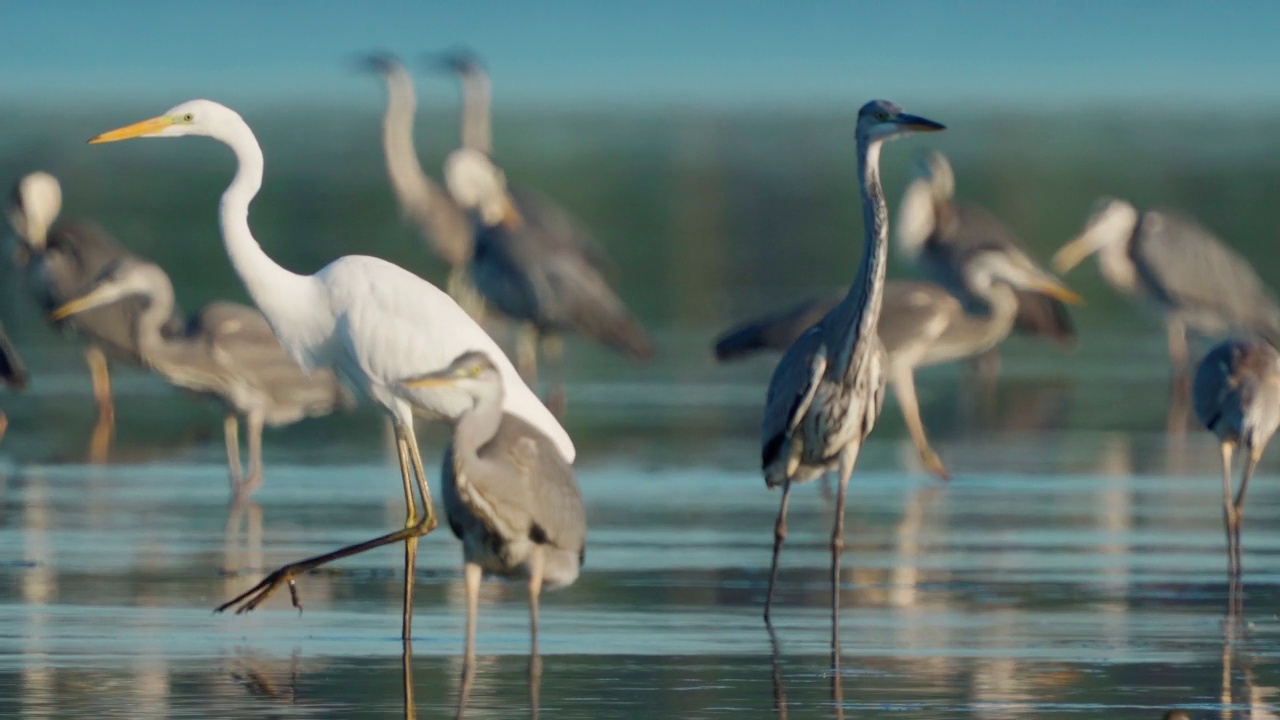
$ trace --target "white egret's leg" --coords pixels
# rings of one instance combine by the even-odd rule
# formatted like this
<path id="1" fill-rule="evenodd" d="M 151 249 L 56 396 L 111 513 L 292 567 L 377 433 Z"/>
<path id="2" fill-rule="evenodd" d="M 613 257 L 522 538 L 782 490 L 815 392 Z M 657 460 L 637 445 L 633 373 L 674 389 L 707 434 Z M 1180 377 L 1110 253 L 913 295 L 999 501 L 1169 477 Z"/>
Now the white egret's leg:
<path id="1" fill-rule="evenodd" d="M 416 703 L 414 695 L 414 690 L 412 668 L 412 657 L 411 640 L 405 639 L 403 643 L 402 654 L 402 679 L 404 710 L 404 720 L 416 720 Z"/>
<path id="2" fill-rule="evenodd" d="M 790 479 L 783 482 L 781 502 L 775 524 L 775 536 L 769 581 L 764 612 L 764 619 L 767 626 L 771 625 L 771 610 L 777 578 L 781 548 L 787 536 L 787 525 L 786 518 L 788 509 L 791 486 Z"/>
<path id="3" fill-rule="evenodd" d="M 915 388 L 913 371 L 908 368 L 894 373 L 892 382 L 892 386 L 899 403 L 905 422 L 921 460 L 929 471 L 944 481 L 949 481 L 950 476 L 943 462 L 929 444 L 921 418 Z"/>
<path id="4" fill-rule="evenodd" d="M 413 471 L 410 464 L 409 450 L 412 432 L 411 422 L 407 427 L 397 424 L 397 451 L 405 494 L 407 511 L 405 523 L 405 529 L 415 527 L 418 519 L 411 476 Z M 402 640 L 411 641 L 411 635 L 414 577 L 416 566 L 417 536 L 412 535 L 405 538 L 405 578 L 403 592 L 402 621 Z"/>
<path id="5" fill-rule="evenodd" d="M 224 436 L 230 483 L 233 496 L 239 498 L 242 485 L 242 468 L 239 454 L 238 419 L 234 413 L 228 412 L 224 417 Z"/>
<path id="6" fill-rule="evenodd" d="M 831 543 L 832 560 L 831 565 L 831 577 L 832 649 L 834 654 L 839 653 L 839 614 L 840 592 L 840 572 L 842 551 L 844 546 L 844 514 L 848 483 L 853 472 L 860 446 L 856 441 L 841 452 L 839 463 L 840 483 L 837 493 L 837 503 Z"/>

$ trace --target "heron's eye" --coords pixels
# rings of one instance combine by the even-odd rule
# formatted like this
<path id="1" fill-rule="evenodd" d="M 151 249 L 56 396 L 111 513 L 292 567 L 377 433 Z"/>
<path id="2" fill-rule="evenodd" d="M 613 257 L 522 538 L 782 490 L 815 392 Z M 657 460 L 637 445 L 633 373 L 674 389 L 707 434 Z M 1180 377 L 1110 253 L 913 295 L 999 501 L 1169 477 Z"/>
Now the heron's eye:
<path id="1" fill-rule="evenodd" d="M 182 118 L 184 122 L 192 122 L 194 119 L 194 115 L 191 113 L 187 113 Z"/>
<path id="2" fill-rule="evenodd" d="M 883 122 L 888 120 L 888 113 L 882 110 L 877 112 L 875 116 L 878 121 Z"/>

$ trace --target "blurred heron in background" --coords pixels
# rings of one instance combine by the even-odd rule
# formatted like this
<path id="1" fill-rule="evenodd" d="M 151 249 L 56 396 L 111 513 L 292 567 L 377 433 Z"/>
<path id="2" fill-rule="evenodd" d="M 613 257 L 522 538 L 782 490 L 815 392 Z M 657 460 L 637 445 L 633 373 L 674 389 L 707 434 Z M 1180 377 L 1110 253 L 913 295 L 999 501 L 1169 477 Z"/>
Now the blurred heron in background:
<path id="1" fill-rule="evenodd" d="M 1280 353 L 1268 342 L 1256 339 L 1226 341 L 1213 348 L 1199 363 L 1194 377 L 1192 399 L 1197 417 L 1220 441 L 1224 489 L 1223 503 L 1229 560 L 1229 578 L 1234 607 L 1238 601 L 1242 575 L 1240 535 L 1244 502 L 1248 485 L 1268 442 L 1280 424 Z M 1245 455 L 1242 479 L 1233 499 L 1232 461 L 1236 449 Z"/>
<path id="2" fill-rule="evenodd" d="M 537 657 L 538 602 L 541 589 L 565 587 L 575 581 L 584 558 L 587 527 L 585 509 L 572 467 L 543 434 L 523 420 L 502 411 L 503 379 L 490 358 L 482 352 L 467 352 L 441 371 L 404 381 L 409 388 L 457 388 L 471 397 L 474 405 L 460 416 L 442 465 L 443 502 L 449 527 L 463 543 L 464 577 L 467 600 L 465 671 L 473 671 L 475 630 L 480 581 L 484 573 L 528 579 L 531 631 L 531 657 Z"/>
<path id="3" fill-rule="evenodd" d="M 1080 298 L 1035 264 L 1022 250 L 1012 246 L 968 250 L 956 271 L 963 293 L 960 300 L 938 284 L 916 281 L 886 282 L 878 334 L 887 356 L 886 376 L 898 400 L 908 429 L 925 468 L 945 481 L 950 475 L 940 457 L 929 445 L 919 409 L 914 380 L 915 369 L 973 357 L 994 348 L 1010 334 L 1024 297 L 1046 297 L 1069 303 L 1079 302 Z M 728 331 L 716 341 L 715 352 L 720 360 L 736 359 L 758 351 L 784 349 L 834 308 L 839 302 L 829 296 L 806 302 L 774 315 L 746 323 Z"/>
<path id="4" fill-rule="evenodd" d="M 136 316 L 135 333 L 142 362 L 176 387 L 217 398 L 225 407 L 224 433 L 232 493 L 237 500 L 246 498 L 259 487 L 263 479 L 262 440 L 263 425 L 280 426 L 355 406 L 352 394 L 341 386 L 332 371 L 322 367 L 308 374 L 287 354 L 261 312 L 241 304 L 222 301 L 210 303 L 192 317 L 183 332 L 166 334 L 162 330 L 175 308 L 174 290 L 169 277 L 158 265 L 133 257 L 122 257 L 84 294 L 53 311 L 55 321 L 136 296 L 146 300 L 143 311 Z M 239 456 L 238 416 L 244 416 L 247 429 L 248 471 L 243 470 Z"/>
<path id="5" fill-rule="evenodd" d="M 896 246 L 902 254 L 916 265 L 927 279 L 940 285 L 963 300 L 972 300 L 965 276 L 971 255 L 994 252 L 1017 258 L 1031 258 L 1026 246 L 1003 221 L 982 207 L 955 200 L 955 177 L 951 164 L 943 154 L 935 151 L 925 154 L 917 164 L 916 176 L 909 184 L 899 204 L 895 228 Z M 1065 346 L 1073 344 L 1076 335 L 1068 311 L 1058 294 L 1030 289 L 1016 289 L 1017 306 L 1014 327 L 1019 332 L 1045 338 Z M 998 360 L 995 349 L 983 355 Z"/>
<path id="6" fill-rule="evenodd" d="M 28 381 L 27 371 L 21 358 L 4 329 L 3 325 L 0 325 L 0 379 L 5 385 L 14 389 L 20 389 L 25 388 Z M 7 415 L 0 409 L 0 439 L 4 435 L 8 425 Z"/>
<path id="7" fill-rule="evenodd" d="M 474 317 L 479 317 L 484 310 L 466 278 L 467 265 L 471 258 L 474 236 L 470 218 L 437 183 L 426 174 L 418 158 L 413 137 L 413 128 L 416 110 L 416 96 L 412 78 L 397 57 L 390 54 L 380 53 L 367 56 L 363 63 L 381 76 L 386 86 L 387 104 L 383 118 L 383 150 L 390 182 L 403 217 L 413 224 L 430 249 L 450 267 L 446 290 Z"/>
<path id="8" fill-rule="evenodd" d="M 857 153 L 865 237 L 858 273 L 843 300 L 790 346 L 775 369 L 769 385 L 762 428 L 762 467 L 767 486 L 784 488 L 775 528 L 775 540 L 764 617 L 769 624 L 780 551 L 787 532 L 786 519 L 791 484 L 811 481 L 832 469 L 838 469 L 840 478 L 831 547 L 831 596 L 833 661 L 838 662 L 839 569 L 843 542 L 843 518 L 847 488 L 862 442 L 871 431 L 882 408 L 887 365 L 885 350 L 877 335 L 884 286 L 888 239 L 888 213 L 880 181 L 879 160 L 882 142 L 916 132 L 943 130 L 939 123 L 903 112 L 897 105 L 879 100 L 866 103 L 859 112 L 856 128 Z"/>
<path id="9" fill-rule="evenodd" d="M 24 269 L 27 289 L 43 313 L 47 314 L 85 292 L 108 266 L 123 258 L 136 256 L 99 228 L 87 223 L 55 222 L 61 210 L 63 193 L 56 178 L 46 172 L 34 172 L 21 178 L 13 188 L 7 216 L 20 245 L 15 263 Z M 63 322 L 54 322 L 55 327 L 84 335 L 88 341 L 86 356 L 100 418 L 109 429 L 114 414 L 107 357 L 142 364 L 134 329 L 145 304 L 139 299 L 130 299 L 80 314 Z M 176 309 L 164 322 L 162 332 L 179 332 L 184 324 Z"/>
<path id="10" fill-rule="evenodd" d="M 463 146 L 448 157 L 445 166 L 446 187 L 459 205 L 473 214 L 477 228 L 470 276 L 487 303 L 525 326 L 517 346 L 517 362 L 526 377 L 535 378 L 538 344 L 558 367 L 562 351 L 560 333 L 573 331 L 639 360 L 654 355 L 650 337 L 610 286 L 605 271 L 607 260 L 589 235 L 565 210 L 539 194 L 508 186 L 505 175 L 491 159 L 490 82 L 477 57 L 465 52 L 452 52 L 435 61 L 457 73 L 463 83 Z"/>
<path id="11" fill-rule="evenodd" d="M 1280 307 L 1248 262 L 1195 220 L 1166 210 L 1140 211 L 1127 201 L 1104 197 L 1095 203 L 1081 235 L 1060 248 L 1052 261 L 1059 272 L 1066 273 L 1095 251 L 1103 278 L 1118 291 L 1144 300 L 1163 314 L 1167 328 L 1169 350 L 1174 376 L 1179 386 L 1185 388 L 1188 372 L 1187 327 L 1209 336 L 1219 336 L 1235 331 L 1250 333 L 1275 343 L 1280 342 Z"/>
<path id="12" fill-rule="evenodd" d="M 381 405 L 394 421 L 407 514 L 404 528 L 278 569 L 253 588 L 219 607 L 219 611 L 235 606 L 238 613 L 254 609 L 283 585 L 288 585 L 294 606 L 301 607 L 293 579 L 322 564 L 392 543 L 405 541 L 405 572 L 401 638 L 410 640 L 417 540 L 438 525 L 413 426 L 415 415 L 453 422 L 473 406 L 471 398 L 459 391 L 408 388 L 403 381 L 443 367 L 465 351 L 478 350 L 490 355 L 505 381 L 503 409 L 523 419 L 547 436 L 568 463 L 576 453 L 567 433 L 523 381 L 492 339 L 442 290 L 390 262 L 367 256 L 342 256 L 312 275 L 295 274 L 274 262 L 260 247 L 248 224 L 249 205 L 261 187 L 264 164 L 263 153 L 250 127 L 237 112 L 210 100 L 191 100 L 160 115 L 95 137 L 91 143 L 111 142 L 140 137 L 208 136 L 230 147 L 237 158 L 237 173 L 219 201 L 219 218 L 225 249 L 235 270 L 289 355 L 307 370 L 328 367 L 364 397 Z M 423 513 L 419 517 L 414 496 L 415 478 Z"/>

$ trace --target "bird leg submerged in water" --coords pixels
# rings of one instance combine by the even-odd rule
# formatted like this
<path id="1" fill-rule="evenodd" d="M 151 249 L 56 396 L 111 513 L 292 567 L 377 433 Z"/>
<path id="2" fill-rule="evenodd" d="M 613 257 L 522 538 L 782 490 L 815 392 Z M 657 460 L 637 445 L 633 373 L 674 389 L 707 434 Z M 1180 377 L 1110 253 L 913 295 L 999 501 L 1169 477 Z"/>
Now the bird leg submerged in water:
<path id="1" fill-rule="evenodd" d="M 221 612 L 234 607 L 237 614 L 252 611 L 285 584 L 289 586 L 292 605 L 300 611 L 302 607 L 295 584 L 296 577 L 331 562 L 403 540 L 406 544 L 406 569 L 402 632 L 402 638 L 407 639 L 411 637 L 412 597 L 417 540 L 436 528 L 437 524 L 430 493 L 412 428 L 397 427 L 397 444 L 408 512 L 405 528 L 327 553 L 283 566 L 270 574 L 254 587 L 216 608 L 214 612 Z M 418 517 L 413 496 L 414 476 L 423 506 L 423 515 Z"/>

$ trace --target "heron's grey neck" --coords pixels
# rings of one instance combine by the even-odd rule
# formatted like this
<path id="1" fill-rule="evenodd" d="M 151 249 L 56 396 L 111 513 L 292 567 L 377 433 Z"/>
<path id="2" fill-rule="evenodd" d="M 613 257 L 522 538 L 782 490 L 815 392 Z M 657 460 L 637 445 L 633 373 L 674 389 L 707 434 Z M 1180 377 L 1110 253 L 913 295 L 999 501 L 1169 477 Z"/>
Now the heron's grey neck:
<path id="1" fill-rule="evenodd" d="M 967 288 L 972 297 L 979 298 L 984 306 L 974 307 L 975 303 L 965 302 L 965 322 L 969 327 L 969 334 L 974 340 L 973 352 L 983 352 L 1001 342 L 1011 332 L 1017 316 L 1018 304 L 1017 296 L 1012 287 L 1002 282 L 998 282 L 981 291 L 971 287 Z"/>
<path id="2" fill-rule="evenodd" d="M 149 279 L 145 295 L 147 302 L 145 309 L 137 317 L 134 330 L 140 356 L 145 364 L 167 377 L 174 376 L 176 370 L 196 366 L 195 356 L 204 354 L 199 342 L 180 335 L 169 336 L 164 333 L 163 328 L 172 316 L 175 305 L 175 297 L 173 287 L 167 276 L 156 276 Z"/>
<path id="3" fill-rule="evenodd" d="M 879 173 L 879 157 L 882 141 L 859 137 L 858 158 L 865 238 L 858 273 L 846 296 L 829 317 L 835 324 L 827 326 L 834 334 L 837 353 L 837 371 L 842 373 L 861 364 L 861 357 L 870 352 L 872 342 L 858 342 L 863 338 L 875 338 L 882 302 L 887 260 L 888 232 L 887 206 L 884 199 Z M 861 356 L 855 358 L 855 351 Z"/>
<path id="4" fill-rule="evenodd" d="M 416 97 L 411 78 L 403 69 L 398 68 L 386 73 L 387 104 L 383 119 L 383 148 L 390 182 L 402 213 L 409 216 L 429 212 L 440 194 L 423 169 L 414 146 L 413 129 L 416 107 Z"/>
<path id="5" fill-rule="evenodd" d="M 490 156 L 492 149 L 491 122 L 491 80 L 484 71 L 473 69 L 461 75 L 463 99 L 463 111 L 461 133 L 462 147 L 476 149 Z"/>
<path id="6" fill-rule="evenodd" d="M 455 462 L 461 463 L 459 470 L 464 471 L 469 467 L 474 468 L 483 461 L 478 454 L 480 449 L 486 445 L 497 435 L 503 416 L 503 400 L 500 385 L 478 397 L 474 406 L 460 418 L 455 427 L 453 441 Z M 465 477 L 466 472 L 457 472 L 457 475 Z"/>

